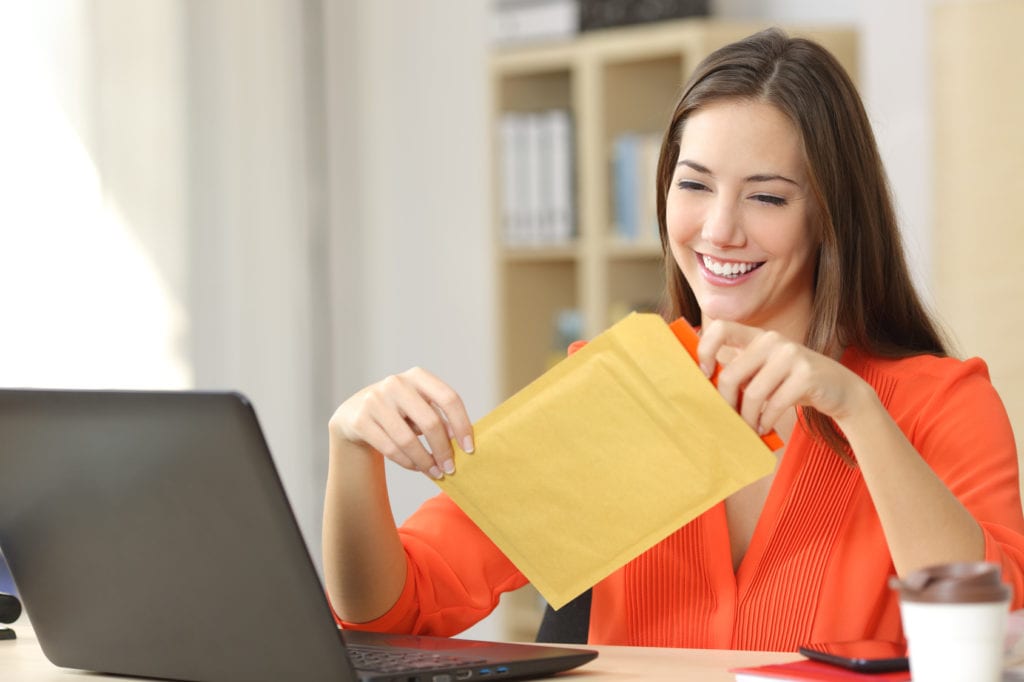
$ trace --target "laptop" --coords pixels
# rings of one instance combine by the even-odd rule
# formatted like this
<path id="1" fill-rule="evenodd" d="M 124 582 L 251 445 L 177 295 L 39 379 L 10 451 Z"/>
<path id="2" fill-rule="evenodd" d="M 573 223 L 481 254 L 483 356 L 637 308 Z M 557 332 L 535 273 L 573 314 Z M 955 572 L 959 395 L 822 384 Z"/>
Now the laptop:
<path id="1" fill-rule="evenodd" d="M 584 649 L 338 630 L 250 402 L 237 393 L 175 392 L 0 390 L 0 546 L 44 654 L 57 666 L 124 675 L 198 681 L 292 682 L 372 680 L 438 682 L 547 676 L 591 661 L 598 653 Z M 412 656 L 410 665 L 392 662 Z"/>

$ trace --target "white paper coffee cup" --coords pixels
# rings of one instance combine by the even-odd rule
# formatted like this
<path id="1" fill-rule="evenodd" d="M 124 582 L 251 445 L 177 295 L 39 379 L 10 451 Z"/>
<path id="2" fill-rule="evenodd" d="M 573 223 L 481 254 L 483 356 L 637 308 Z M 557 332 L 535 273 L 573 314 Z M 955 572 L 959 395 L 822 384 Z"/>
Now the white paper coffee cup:
<path id="1" fill-rule="evenodd" d="M 995 603 L 950 604 L 901 601 L 901 611 L 904 631 L 908 644 L 911 673 L 913 682 L 998 682 L 1002 676 L 1003 649 L 1009 600 Z"/>
<path id="2" fill-rule="evenodd" d="M 1010 588 L 1001 581 L 999 566 L 991 563 L 975 562 L 929 567 L 908 576 L 903 581 L 893 580 L 892 586 L 900 591 L 900 607 L 904 633 L 908 643 L 911 675 L 914 682 L 998 682 L 1002 677 L 1003 649 L 1010 597 Z"/>

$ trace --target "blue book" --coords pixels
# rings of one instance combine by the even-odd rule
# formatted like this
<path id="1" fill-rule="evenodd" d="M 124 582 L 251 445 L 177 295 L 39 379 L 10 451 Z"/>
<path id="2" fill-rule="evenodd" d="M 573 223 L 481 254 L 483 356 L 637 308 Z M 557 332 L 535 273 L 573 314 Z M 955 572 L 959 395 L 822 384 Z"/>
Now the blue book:
<path id="1" fill-rule="evenodd" d="M 614 234 L 620 239 L 626 241 L 635 241 L 639 235 L 640 227 L 638 223 L 639 180 L 638 176 L 640 145 L 640 138 L 635 133 L 624 133 L 615 138 L 613 144 L 612 177 Z"/>

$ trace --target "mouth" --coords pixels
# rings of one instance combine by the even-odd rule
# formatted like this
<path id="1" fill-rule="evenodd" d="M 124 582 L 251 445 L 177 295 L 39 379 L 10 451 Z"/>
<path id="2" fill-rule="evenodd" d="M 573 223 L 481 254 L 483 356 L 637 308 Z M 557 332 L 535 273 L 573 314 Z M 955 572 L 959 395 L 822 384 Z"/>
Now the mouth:
<path id="1" fill-rule="evenodd" d="M 740 261 L 725 261 L 713 258 L 705 254 L 697 254 L 705 270 L 714 276 L 730 280 L 734 280 L 739 279 L 749 274 L 764 265 L 765 261 L 758 262 Z"/>

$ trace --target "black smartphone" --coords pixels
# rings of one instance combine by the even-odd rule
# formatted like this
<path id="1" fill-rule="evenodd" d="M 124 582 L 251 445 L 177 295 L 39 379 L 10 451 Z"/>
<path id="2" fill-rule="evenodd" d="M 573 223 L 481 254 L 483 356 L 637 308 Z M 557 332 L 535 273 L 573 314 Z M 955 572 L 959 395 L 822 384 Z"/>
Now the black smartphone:
<path id="1" fill-rule="evenodd" d="M 854 641 L 809 644 L 799 647 L 798 652 L 808 658 L 839 666 L 851 670 L 870 673 L 877 672 L 906 671 L 910 667 L 905 644 L 881 640 L 858 640 Z"/>

